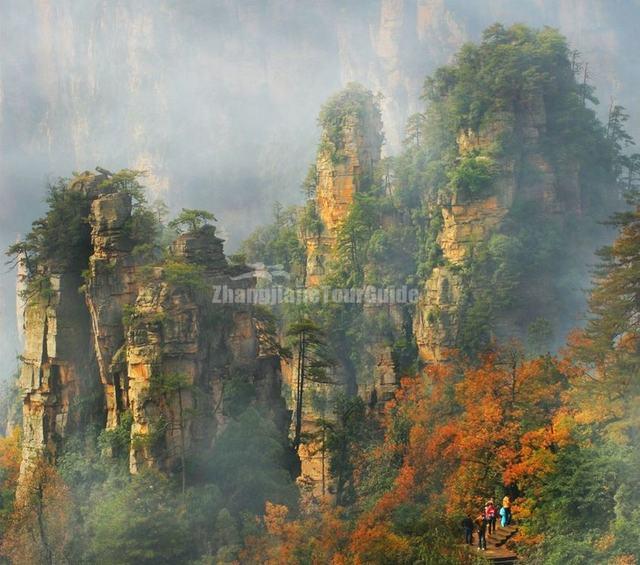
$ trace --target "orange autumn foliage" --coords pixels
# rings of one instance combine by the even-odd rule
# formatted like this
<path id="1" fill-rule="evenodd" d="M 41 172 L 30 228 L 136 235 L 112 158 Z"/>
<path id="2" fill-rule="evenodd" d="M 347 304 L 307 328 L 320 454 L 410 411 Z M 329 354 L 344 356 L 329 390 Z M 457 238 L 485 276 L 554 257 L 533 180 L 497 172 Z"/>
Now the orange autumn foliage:
<path id="1" fill-rule="evenodd" d="M 70 490 L 57 473 L 55 466 L 45 461 L 38 461 L 32 470 L 28 480 L 20 485 L 20 491 L 0 546 L 0 554 L 12 563 L 18 564 L 66 562 L 66 549 L 73 539 L 74 531 L 71 512 L 72 504 Z"/>
<path id="2" fill-rule="evenodd" d="M 21 453 L 20 436 L 21 438 L 20 428 L 16 425 L 7 436 L 0 438 L 0 490 L 5 491 L 15 491 L 19 474 L 21 457 Z"/>
<path id="3" fill-rule="evenodd" d="M 315 565 L 345 565 L 349 562 L 343 553 L 348 540 L 348 535 L 339 509 L 324 507 L 319 515 L 305 516 L 290 520 L 290 510 L 285 506 L 267 502 L 263 519 L 264 535 L 251 537 L 245 540 L 245 546 L 240 555 L 240 563 L 259 563 L 265 565 L 275 565 L 283 563 L 311 563 Z"/>
<path id="4" fill-rule="evenodd" d="M 450 365 L 428 367 L 424 375 L 403 379 L 394 397 L 379 416 L 380 440 L 369 447 L 355 468 L 356 490 L 367 493 L 369 475 L 379 469 L 393 466 L 387 483 L 369 498 L 356 501 L 355 521 L 344 521 L 341 508 L 325 507 L 320 515 L 292 519 L 287 508 L 268 503 L 264 519 L 265 535 L 249 544 L 242 557 L 242 563 L 324 563 L 357 565 L 367 563 L 410 562 L 416 559 L 416 542 L 426 553 L 455 551 L 457 546 L 425 538 L 417 542 L 398 530 L 395 516 L 406 511 L 417 512 L 424 527 L 456 532 L 461 513 L 479 511 L 487 498 L 506 491 L 513 497 L 513 511 L 526 518 L 531 506 L 528 497 L 535 497 L 548 473 L 553 472 L 557 453 L 571 442 L 575 415 L 568 407 L 566 395 L 574 370 L 568 362 L 546 357 L 526 361 L 509 352 L 488 354 L 479 365 L 461 370 Z M 465 559 L 464 555 L 451 555 L 450 560 Z"/>
<path id="5" fill-rule="evenodd" d="M 421 500 L 426 508 L 441 508 L 442 516 L 479 511 L 487 497 L 494 496 L 497 487 L 504 486 L 516 493 L 535 492 L 536 487 L 553 468 L 556 452 L 571 440 L 571 415 L 563 404 L 563 396 L 567 388 L 567 366 L 562 362 L 548 358 L 525 361 L 501 358 L 495 353 L 484 358 L 480 366 L 468 369 L 458 376 L 452 367 L 434 366 L 427 369 L 426 378 L 404 379 L 394 401 L 388 405 L 384 423 L 387 429 L 391 418 L 406 418 L 410 424 L 407 443 L 403 448 L 402 462 L 391 489 L 380 496 L 373 508 L 361 515 L 353 534 L 351 548 L 354 554 L 366 557 L 366 548 L 372 544 L 388 544 L 390 551 L 401 551 L 402 547 L 390 533 L 389 517 L 393 510 L 408 502 Z M 385 443 L 381 449 L 399 450 L 398 445 L 385 436 Z M 516 507 L 526 507 L 526 500 L 522 496 Z"/>

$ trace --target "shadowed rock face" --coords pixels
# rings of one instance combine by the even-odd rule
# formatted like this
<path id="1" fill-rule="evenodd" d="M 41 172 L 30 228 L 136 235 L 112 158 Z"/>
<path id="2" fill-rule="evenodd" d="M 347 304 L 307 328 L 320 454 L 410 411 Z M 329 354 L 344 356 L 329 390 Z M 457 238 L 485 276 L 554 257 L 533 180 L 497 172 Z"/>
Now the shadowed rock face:
<path id="1" fill-rule="evenodd" d="M 31 299 L 25 309 L 24 320 L 25 344 L 19 385 L 23 400 L 23 424 L 21 478 L 27 477 L 40 457 L 54 461 L 65 438 L 92 422 L 101 422 L 102 416 L 99 411 L 100 401 L 99 377 L 92 349 L 90 320 L 78 290 L 82 279 L 75 273 L 63 273 L 50 276 L 51 288 L 47 296 L 36 296 Z"/>
<path id="2" fill-rule="evenodd" d="M 516 201 L 538 203 L 549 216 L 580 215 L 583 210 L 577 163 L 568 162 L 561 168 L 552 166 L 544 150 L 544 139 L 548 126 L 544 102 L 541 96 L 533 99 L 526 107 L 498 114 L 481 132 L 461 131 L 457 138 L 458 156 L 462 158 L 471 152 L 489 148 L 503 136 L 517 138 L 518 149 L 515 153 L 501 158 L 497 164 L 497 173 L 491 184 L 491 195 L 474 197 L 440 195 L 440 211 L 443 222 L 437 240 L 446 262 L 445 266 L 436 267 L 426 281 L 414 319 L 414 329 L 420 357 L 426 363 L 447 361 L 456 350 L 460 320 L 459 308 L 465 285 L 458 267 L 463 266 L 476 246 L 485 242 L 500 229 L 506 216 Z M 535 174 L 523 174 L 523 171 L 535 171 Z"/>
<path id="3" fill-rule="evenodd" d="M 72 181 L 71 190 L 83 190 L 90 202 L 91 248 L 84 277 L 76 272 L 52 273 L 50 292 L 34 295 L 25 307 L 24 328 L 26 338 L 20 382 L 24 403 L 23 459 L 20 483 L 24 485 L 40 457 L 54 461 L 67 436 L 93 422 L 110 430 L 121 424 L 124 413 L 132 414 L 130 465 L 132 473 L 147 465 L 173 472 L 181 469 L 181 460 L 187 451 L 211 447 L 226 421 L 223 403 L 224 385 L 233 377 L 245 379 L 254 386 L 256 400 L 272 417 L 286 438 L 289 417 L 280 392 L 281 382 L 278 357 L 260 350 L 258 329 L 250 306 L 213 304 L 213 285 L 252 287 L 254 279 L 232 280 L 235 270 L 227 265 L 221 242 L 211 225 L 179 236 L 170 248 L 174 262 L 193 274 L 193 280 L 171 280 L 163 263 L 145 269 L 132 254 L 133 246 L 129 233 L 132 210 L 131 195 L 100 189 L 104 176 L 85 173 Z M 78 291 L 84 281 L 83 293 Z"/>
<path id="4" fill-rule="evenodd" d="M 89 270 L 85 294 L 86 303 L 91 319 L 96 360 L 104 393 L 106 412 L 106 426 L 109 430 L 117 425 L 120 412 L 125 409 L 127 392 L 126 375 L 122 361 L 122 350 L 124 342 L 123 314 L 126 307 L 132 304 L 137 293 L 136 266 L 131 253 L 133 245 L 127 233 L 127 223 L 130 219 L 132 210 L 131 196 L 125 193 L 99 194 L 94 189 L 90 218 L 93 252 L 89 259 Z"/>

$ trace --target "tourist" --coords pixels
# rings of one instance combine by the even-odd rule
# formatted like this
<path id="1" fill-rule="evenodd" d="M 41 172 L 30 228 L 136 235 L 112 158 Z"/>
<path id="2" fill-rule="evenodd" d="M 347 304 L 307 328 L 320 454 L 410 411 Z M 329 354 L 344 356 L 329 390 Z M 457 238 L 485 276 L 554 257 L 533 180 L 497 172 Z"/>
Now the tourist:
<path id="1" fill-rule="evenodd" d="M 465 543 L 470 546 L 473 542 L 473 528 L 474 526 L 473 521 L 469 515 L 469 513 L 467 513 L 461 524 L 465 532 Z"/>
<path id="2" fill-rule="evenodd" d="M 478 537 L 478 550 L 486 550 L 486 538 L 487 520 L 484 512 L 476 518 L 475 522 L 477 527 Z"/>
<path id="3" fill-rule="evenodd" d="M 489 534 L 494 533 L 496 528 L 496 509 L 494 503 L 492 499 L 487 501 L 485 508 L 485 515 L 487 519 L 488 523 L 488 528 Z"/>
<path id="4" fill-rule="evenodd" d="M 502 506 L 505 511 L 505 524 L 502 524 L 504 528 L 504 525 L 510 525 L 512 513 L 511 512 L 511 505 L 510 500 L 508 496 L 504 496 L 502 503 Z M 502 513 L 501 511 L 501 515 L 502 517 Z"/>

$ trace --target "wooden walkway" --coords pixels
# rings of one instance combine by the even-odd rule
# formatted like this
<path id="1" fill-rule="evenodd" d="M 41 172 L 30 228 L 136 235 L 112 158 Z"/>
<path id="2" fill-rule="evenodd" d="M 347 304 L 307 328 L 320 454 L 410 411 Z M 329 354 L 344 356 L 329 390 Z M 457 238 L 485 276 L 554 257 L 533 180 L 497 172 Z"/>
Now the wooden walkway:
<path id="1" fill-rule="evenodd" d="M 487 551 L 482 551 L 477 549 L 477 532 L 474 532 L 474 544 L 469 546 L 469 551 L 480 555 L 492 563 L 507 565 L 516 563 L 518 559 L 518 555 L 506 547 L 506 543 L 517 533 L 518 529 L 516 525 L 510 525 L 503 528 L 498 523 L 496 530 L 493 534 L 487 534 Z"/>

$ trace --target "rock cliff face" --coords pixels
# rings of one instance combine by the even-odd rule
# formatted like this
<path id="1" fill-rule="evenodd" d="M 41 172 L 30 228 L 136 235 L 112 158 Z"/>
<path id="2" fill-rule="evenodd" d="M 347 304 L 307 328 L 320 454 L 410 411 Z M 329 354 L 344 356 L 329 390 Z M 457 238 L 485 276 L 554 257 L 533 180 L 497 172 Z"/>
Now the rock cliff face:
<path id="1" fill-rule="evenodd" d="M 124 345 L 123 317 L 124 309 L 134 302 L 137 290 L 135 263 L 131 253 L 132 243 L 127 233 L 127 224 L 130 220 L 132 208 L 131 196 L 124 193 L 96 194 L 91 206 L 90 222 L 92 229 L 92 242 L 93 252 L 89 259 L 89 269 L 85 292 L 87 308 L 91 318 L 96 360 L 104 393 L 106 409 L 106 426 L 109 430 L 117 425 L 119 417 L 127 405 L 127 376 L 123 362 L 122 349 Z"/>
<path id="2" fill-rule="evenodd" d="M 78 290 L 82 280 L 76 273 L 59 273 L 50 275 L 50 287 L 45 295 L 36 295 L 29 300 L 24 313 L 24 327 L 25 341 L 19 385 L 23 400 L 23 424 L 21 478 L 26 478 L 39 459 L 54 460 L 65 438 L 71 433 L 92 422 L 100 422 L 99 412 L 94 411 L 99 404 L 100 392 L 97 368 L 92 350 L 90 320 Z"/>
<path id="3" fill-rule="evenodd" d="M 636 4 L 601 0 L 468 0 L 376 0 L 369 2 L 269 0 L 264 2 L 143 0 L 87 0 L 84 4 L 67 0 L 22 0 L 0 20 L 0 32 L 8 55 L 0 63 L 0 191 L 8 195 L 0 212 L 0 247 L 7 247 L 27 222 L 28 210 L 40 207 L 42 179 L 95 163 L 126 162 L 152 173 L 154 190 L 175 205 L 189 197 L 225 201 L 218 217 L 235 238 L 243 238 L 256 224 L 267 220 L 271 202 L 293 202 L 315 141 L 313 114 L 325 98 L 342 85 L 355 80 L 384 95 L 382 106 L 389 153 L 398 153 L 407 116 L 419 109 L 423 78 L 448 60 L 465 41 L 477 40 L 481 30 L 497 21 L 556 26 L 583 55 L 603 102 L 612 98 L 630 110 L 640 105 L 640 69 L 633 56 L 640 48 Z M 0 360 L 7 375 L 13 370 L 14 351 L 18 345 L 12 304 L 13 277 L 0 275 L 5 293 L 0 301 L 4 339 L 0 346 Z M 640 124 L 632 111 L 630 130 L 637 138 Z M 194 180 L 188 185 L 178 181 L 186 170 Z M 242 192 L 247 185 L 262 192 L 257 196 Z M 237 155 L 244 156 L 239 171 Z"/>
<path id="4" fill-rule="evenodd" d="M 331 140 L 331 136 L 325 127 L 321 135 L 321 142 L 316 161 L 316 173 L 315 206 L 322 225 L 321 231 L 306 238 L 307 258 L 307 285 L 317 286 L 328 270 L 334 251 L 340 227 L 346 219 L 357 192 L 371 183 L 375 169 L 380 161 L 382 140 L 382 124 L 379 111 L 371 99 L 359 112 L 348 113 L 340 125 L 337 140 Z"/>
<path id="5" fill-rule="evenodd" d="M 184 467 L 185 456 L 200 447 L 210 448 L 226 422 L 223 392 L 233 378 L 250 382 L 256 402 L 272 417 L 286 439 L 289 416 L 282 396 L 278 357 L 260 347 L 260 332 L 250 304 L 214 304 L 214 285 L 225 285 L 233 289 L 253 287 L 254 279 L 236 276 L 247 271 L 227 264 L 222 243 L 211 225 L 180 235 L 170 248 L 169 260 L 145 266 L 135 257 L 131 236 L 132 204 L 130 195 L 110 187 L 107 176 L 85 173 L 72 181 L 68 189 L 84 192 L 90 207 L 91 248 L 85 273 L 69 272 L 49 274 L 50 286 L 45 292 L 36 292 L 28 299 L 24 317 L 25 349 L 20 384 L 24 400 L 23 460 L 20 483 L 25 484 L 35 463 L 42 457 L 54 462 L 66 437 L 93 422 L 109 430 L 131 420 L 130 470 L 134 473 L 147 465 L 175 473 Z"/>
<path id="6" fill-rule="evenodd" d="M 377 169 L 380 163 L 383 138 L 381 114 L 376 99 L 371 95 L 347 89 L 337 96 L 345 96 L 331 109 L 335 116 L 323 125 L 315 166 L 316 178 L 313 203 L 320 227 L 319 231 L 306 235 L 305 242 L 307 262 L 306 269 L 306 283 L 309 288 L 323 285 L 338 255 L 338 238 L 359 192 L 366 192 L 372 187 Z M 372 343 L 366 354 L 372 359 L 372 371 L 366 379 L 358 375 L 349 358 L 349 352 L 331 368 L 332 380 L 349 394 L 356 393 L 368 401 L 380 394 L 380 399 L 385 398 L 384 391 L 395 389 L 396 377 L 389 347 L 380 343 L 375 336 L 370 336 Z M 323 448 L 322 431 L 318 424 L 318 419 L 331 419 L 333 414 L 325 409 L 332 403 L 309 401 L 303 407 L 303 433 L 317 439 L 301 444 L 299 453 L 301 464 L 301 483 L 315 496 L 326 496 L 330 489 L 328 458 Z M 336 386 L 308 383 L 306 387 L 310 399 L 316 390 L 319 399 L 335 393 Z M 288 378 L 294 405 L 296 394 L 295 359 L 283 371 Z M 326 404 L 324 412 L 319 406 Z"/>
<path id="7" fill-rule="evenodd" d="M 489 194 L 472 197 L 453 194 L 441 193 L 432 213 L 442 215 L 442 227 L 436 239 L 442 251 L 444 264 L 435 268 L 427 280 L 414 319 L 414 330 L 421 359 L 428 363 L 448 360 L 456 349 L 460 327 L 459 309 L 464 289 L 470 290 L 462 277 L 462 268 L 478 246 L 485 242 L 500 229 L 506 216 L 516 201 L 522 203 L 531 202 L 538 203 L 548 216 L 580 214 L 583 207 L 578 176 L 578 166 L 569 164 L 559 168 L 551 163 L 543 147 L 543 141 L 548 127 L 544 101 L 539 96 L 526 106 L 496 115 L 489 125 L 478 132 L 461 131 L 457 137 L 458 159 L 481 152 L 495 153 L 495 146 L 505 139 L 517 139 L 517 151 L 501 154 L 497 159 L 495 176 L 492 180 Z"/>
<path id="8" fill-rule="evenodd" d="M 205 226 L 196 232 L 181 235 L 172 245 L 172 254 L 177 259 L 202 268 L 201 279 L 189 285 L 177 285 L 167 282 L 167 268 L 157 267 L 140 287 L 133 308 L 126 338 L 126 363 L 129 386 L 128 402 L 133 418 L 130 465 L 133 473 L 145 466 L 158 466 L 170 470 L 179 469 L 184 453 L 211 446 L 225 423 L 223 399 L 224 387 L 233 378 L 243 374 L 255 388 L 257 401 L 269 409 L 281 428 L 286 430 L 286 411 L 280 391 L 280 377 L 275 356 L 260 351 L 257 327 L 249 307 L 245 305 L 226 306 L 212 303 L 214 285 L 226 285 L 231 288 L 250 288 L 247 279 L 233 280 L 222 249 L 222 240 L 216 237 L 213 229 Z"/>

